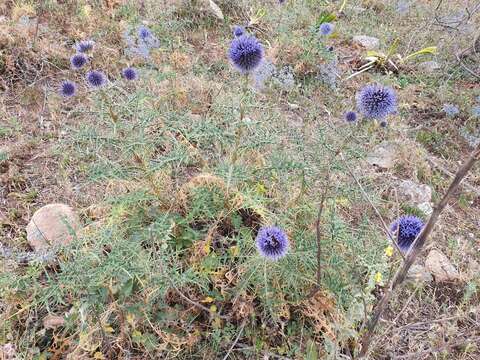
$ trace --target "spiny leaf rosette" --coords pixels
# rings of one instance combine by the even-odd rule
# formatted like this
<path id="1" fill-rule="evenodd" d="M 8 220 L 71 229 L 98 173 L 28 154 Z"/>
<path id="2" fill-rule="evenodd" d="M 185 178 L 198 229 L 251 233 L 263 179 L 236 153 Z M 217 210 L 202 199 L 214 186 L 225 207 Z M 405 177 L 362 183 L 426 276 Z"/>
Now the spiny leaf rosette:
<path id="1" fill-rule="evenodd" d="M 229 51 L 229 57 L 234 66 L 242 73 L 246 74 L 250 73 L 257 68 L 260 64 L 263 58 L 263 53 L 264 53 L 262 45 L 259 42 L 254 36 L 244 35 L 235 38 L 231 43 Z"/>
<path id="2" fill-rule="evenodd" d="M 286 234 L 283 230 L 279 228 L 274 226 L 264 227 L 260 228 L 256 238 L 256 246 L 258 251 L 260 255 L 270 260 L 278 260 L 286 255 L 288 251 L 289 247 L 289 242 L 288 238 Z"/>
<path id="3" fill-rule="evenodd" d="M 358 92 L 356 97 L 358 110 L 363 115 L 368 118 L 381 120 L 397 110 L 397 100 L 395 92 L 392 88 L 375 84 L 370 84 L 365 86 Z"/>
<path id="4" fill-rule="evenodd" d="M 420 233 L 424 226 L 423 221 L 419 218 L 412 215 L 400 216 L 396 221 L 392 223 L 390 227 L 390 231 L 392 235 L 396 240 L 397 244 L 401 251 L 405 253 L 408 252 L 413 243 L 417 237 Z"/>

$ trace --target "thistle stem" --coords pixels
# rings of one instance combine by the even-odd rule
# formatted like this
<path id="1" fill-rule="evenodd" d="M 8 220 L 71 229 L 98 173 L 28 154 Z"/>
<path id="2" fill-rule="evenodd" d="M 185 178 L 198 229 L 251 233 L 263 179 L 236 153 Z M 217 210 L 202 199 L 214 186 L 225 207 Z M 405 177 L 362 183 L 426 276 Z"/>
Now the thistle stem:
<path id="1" fill-rule="evenodd" d="M 245 113 L 245 99 L 247 94 L 248 88 L 248 73 L 243 76 L 242 91 L 242 95 L 240 101 L 239 109 L 240 113 L 240 117 L 239 121 L 240 123 L 236 130 L 236 135 L 234 148 L 232 154 L 232 167 L 234 166 L 238 158 L 238 153 L 243 133 L 243 129 Z"/>
<path id="2" fill-rule="evenodd" d="M 109 99 L 106 94 L 102 89 L 100 92 L 102 98 L 104 102 L 108 108 L 108 112 L 113 124 L 114 128 L 114 134 L 116 134 L 116 125 L 118 121 L 118 116 L 114 111 L 112 107 L 112 105 Z"/>

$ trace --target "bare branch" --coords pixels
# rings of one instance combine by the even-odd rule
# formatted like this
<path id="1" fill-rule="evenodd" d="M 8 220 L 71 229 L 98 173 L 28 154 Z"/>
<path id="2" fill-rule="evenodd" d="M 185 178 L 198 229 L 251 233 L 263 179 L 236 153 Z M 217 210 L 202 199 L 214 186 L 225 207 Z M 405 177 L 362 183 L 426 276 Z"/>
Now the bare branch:
<path id="1" fill-rule="evenodd" d="M 372 316 L 367 326 L 367 330 L 359 343 L 363 345 L 359 354 L 359 358 L 365 357 L 368 352 L 370 344 L 372 340 L 375 329 L 381 316 L 388 304 L 395 290 L 404 280 L 411 266 L 421 251 L 426 241 L 437 221 L 440 215 L 445 208 L 448 202 L 458 188 L 461 182 L 466 176 L 478 159 L 480 152 L 480 143 L 470 156 L 458 170 L 447 191 L 439 203 L 435 207 L 428 221 L 415 241 L 410 250 L 402 266 L 397 271 L 389 287 L 385 292 L 383 296 L 375 308 Z"/>

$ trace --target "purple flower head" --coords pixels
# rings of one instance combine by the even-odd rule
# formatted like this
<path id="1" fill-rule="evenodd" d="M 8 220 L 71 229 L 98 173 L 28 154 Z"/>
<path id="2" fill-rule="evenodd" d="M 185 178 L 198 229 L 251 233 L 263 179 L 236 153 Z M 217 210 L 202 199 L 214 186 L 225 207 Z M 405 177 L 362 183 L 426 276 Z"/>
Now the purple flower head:
<path id="1" fill-rule="evenodd" d="M 81 41 L 75 45 L 75 50 L 76 48 L 77 52 L 82 53 L 88 52 L 92 50 L 94 46 L 94 41 L 90 40 L 85 40 Z"/>
<path id="2" fill-rule="evenodd" d="M 329 35 L 333 32 L 334 28 L 334 25 L 330 23 L 322 23 L 319 28 L 320 34 L 324 36 L 328 36 Z"/>
<path id="3" fill-rule="evenodd" d="M 411 215 L 402 216 L 392 223 L 390 227 L 390 231 L 392 235 L 396 239 L 398 247 L 406 254 L 415 240 L 420 233 L 424 226 L 423 221 L 419 218 L 415 216 Z"/>
<path id="4" fill-rule="evenodd" d="M 68 98 L 74 96 L 76 93 L 77 87 L 75 83 L 71 81 L 67 80 L 63 82 L 62 81 L 59 92 L 62 97 Z"/>
<path id="5" fill-rule="evenodd" d="M 285 256 L 288 250 L 289 246 L 289 242 L 286 233 L 281 229 L 272 225 L 271 227 L 261 227 L 257 235 L 256 240 L 256 246 L 258 251 L 260 255 L 270 260 L 277 260 Z"/>
<path id="6" fill-rule="evenodd" d="M 384 119 L 380 121 L 380 126 L 384 128 L 385 128 L 389 125 L 388 124 L 387 120 Z"/>
<path id="7" fill-rule="evenodd" d="M 262 60 L 263 56 L 263 47 L 254 36 L 242 35 L 242 36 L 235 38 L 231 43 L 229 51 L 229 55 L 230 59 L 235 67 L 242 73 L 249 73 L 256 69 L 260 64 Z"/>
<path id="8" fill-rule="evenodd" d="M 122 75 L 124 79 L 131 81 L 137 80 L 138 78 L 138 73 L 136 69 L 132 67 L 129 67 L 122 70 Z"/>
<path id="9" fill-rule="evenodd" d="M 374 84 L 370 84 L 365 86 L 358 92 L 356 98 L 358 111 L 368 118 L 383 119 L 390 114 L 396 111 L 397 105 L 397 101 L 395 92 L 392 88 Z"/>
<path id="10" fill-rule="evenodd" d="M 99 71 L 92 70 L 87 73 L 86 78 L 87 81 L 90 86 L 94 88 L 99 88 L 105 85 L 106 81 L 106 77 L 103 72 Z"/>
<path id="11" fill-rule="evenodd" d="M 245 34 L 245 28 L 241 26 L 235 25 L 233 29 L 233 33 L 235 37 L 239 37 Z"/>
<path id="12" fill-rule="evenodd" d="M 152 36 L 152 34 L 151 30 L 144 26 L 140 26 L 138 30 L 138 35 L 141 40 L 146 40 Z"/>
<path id="13" fill-rule="evenodd" d="M 346 121 L 350 123 L 352 123 L 356 121 L 357 119 L 357 114 L 353 111 L 347 111 L 344 116 Z"/>
<path id="14" fill-rule="evenodd" d="M 75 69 L 79 69 L 81 68 L 87 63 L 88 59 L 86 55 L 82 53 L 78 53 L 74 55 L 70 58 L 70 60 L 71 66 Z"/>
<path id="15" fill-rule="evenodd" d="M 444 104 L 442 110 L 444 111 L 447 116 L 452 118 L 456 116 L 460 112 L 458 107 L 454 105 L 450 104 Z"/>

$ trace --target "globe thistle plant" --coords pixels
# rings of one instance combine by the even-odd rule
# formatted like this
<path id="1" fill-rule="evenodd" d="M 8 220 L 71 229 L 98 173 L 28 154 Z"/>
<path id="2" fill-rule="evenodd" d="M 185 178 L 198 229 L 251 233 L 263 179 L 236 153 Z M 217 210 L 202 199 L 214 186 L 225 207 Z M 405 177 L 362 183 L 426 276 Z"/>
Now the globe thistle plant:
<path id="1" fill-rule="evenodd" d="M 417 237 L 420 233 L 424 226 L 423 221 L 419 218 L 412 215 L 408 215 L 399 217 L 396 221 L 392 223 L 390 227 L 390 231 L 397 244 L 401 251 L 407 253 Z"/>
<path id="2" fill-rule="evenodd" d="M 122 77 L 127 80 L 129 81 L 133 81 L 138 79 L 138 73 L 136 69 L 132 67 L 129 67 L 122 70 Z"/>
<path id="3" fill-rule="evenodd" d="M 81 68 L 87 63 L 88 59 L 86 55 L 82 53 L 77 53 L 70 58 L 70 61 L 72 68 L 76 69 L 80 69 Z"/>
<path id="4" fill-rule="evenodd" d="M 356 121 L 357 120 L 357 116 L 356 112 L 352 111 L 349 111 L 345 113 L 344 117 L 347 122 L 352 123 Z"/>
<path id="5" fill-rule="evenodd" d="M 232 42 L 229 51 L 229 57 L 234 66 L 242 73 L 246 74 L 250 73 L 256 69 L 260 64 L 263 58 L 263 48 L 257 39 L 253 36 L 245 35 L 235 38 Z"/>
<path id="6" fill-rule="evenodd" d="M 90 40 L 84 40 L 79 42 L 75 45 L 75 49 L 80 53 L 84 53 L 88 52 L 92 50 L 94 46 L 94 41 Z"/>
<path id="7" fill-rule="evenodd" d="M 151 30 L 144 26 L 140 26 L 138 30 L 138 46 L 135 50 L 141 54 L 147 54 L 142 56 L 147 57 L 148 57 L 150 49 L 159 47 L 159 40 L 155 37 L 151 31 Z"/>
<path id="8" fill-rule="evenodd" d="M 442 109 L 443 111 L 447 116 L 452 118 L 459 114 L 459 108 L 456 106 L 452 104 L 444 104 Z"/>
<path id="9" fill-rule="evenodd" d="M 358 92 L 356 97 L 357 103 L 357 107 L 360 113 L 366 117 L 369 118 L 381 120 L 397 110 L 397 100 L 395 92 L 392 88 L 375 84 L 370 84 L 365 86 Z"/>
<path id="10" fill-rule="evenodd" d="M 105 85 L 106 81 L 106 77 L 103 72 L 94 70 L 87 72 L 86 79 L 88 84 L 93 88 L 99 88 Z"/>
<path id="11" fill-rule="evenodd" d="M 233 33 L 235 37 L 239 37 L 245 34 L 245 28 L 241 26 L 235 25 L 233 29 Z"/>
<path id="12" fill-rule="evenodd" d="M 77 88 L 76 84 L 74 82 L 67 80 L 63 82 L 62 83 L 59 90 L 60 95 L 66 98 L 68 98 L 72 97 L 76 94 Z"/>
<path id="13" fill-rule="evenodd" d="M 334 25 L 330 23 L 322 23 L 319 28 L 320 35 L 327 36 L 333 33 L 334 27 Z"/>
<path id="14" fill-rule="evenodd" d="M 147 39 L 152 36 L 152 32 L 148 28 L 144 26 L 140 26 L 138 30 L 138 35 L 140 39 L 145 41 Z"/>
<path id="15" fill-rule="evenodd" d="M 257 249 L 261 256 L 267 259 L 276 261 L 283 257 L 287 254 L 289 247 L 289 242 L 288 238 L 286 234 L 283 230 L 278 227 L 271 226 L 269 227 L 264 227 L 260 228 L 256 238 L 256 245 Z"/>

